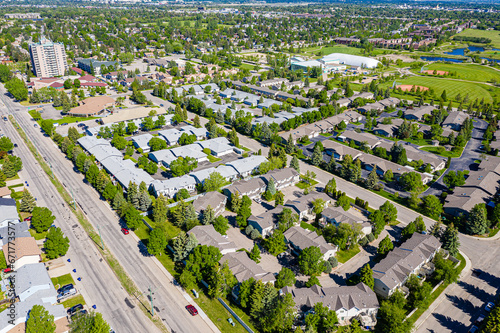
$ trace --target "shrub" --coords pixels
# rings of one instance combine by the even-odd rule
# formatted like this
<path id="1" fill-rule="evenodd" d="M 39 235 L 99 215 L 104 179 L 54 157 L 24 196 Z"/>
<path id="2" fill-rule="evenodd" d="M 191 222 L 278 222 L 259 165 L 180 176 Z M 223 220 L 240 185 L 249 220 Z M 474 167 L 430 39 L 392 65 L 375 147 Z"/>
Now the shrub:
<path id="1" fill-rule="evenodd" d="M 337 258 L 333 257 L 330 257 L 328 260 L 328 261 L 332 268 L 334 268 L 338 266 L 338 262 Z"/>
<path id="2" fill-rule="evenodd" d="M 442 192 L 441 195 L 441 197 L 443 200 L 447 198 L 448 193 L 446 192 Z"/>
<path id="3" fill-rule="evenodd" d="M 363 247 L 367 245 L 368 243 L 368 239 L 365 237 L 363 237 L 363 238 L 359 240 L 358 244 Z"/>
<path id="4" fill-rule="evenodd" d="M 208 155 L 211 155 L 211 150 L 208 148 L 204 148 L 203 150 L 203 154 L 204 153 Z"/>
<path id="5" fill-rule="evenodd" d="M 331 272 L 332 268 L 332 266 L 329 261 L 325 261 L 324 264 L 323 274 L 324 273 L 326 273 L 327 274 Z"/>
<path id="6" fill-rule="evenodd" d="M 143 153 L 143 149 L 142 148 L 138 148 L 137 151 L 140 155 L 141 154 Z"/>
<path id="7" fill-rule="evenodd" d="M 250 236 L 251 232 L 255 229 L 254 228 L 252 225 L 248 225 L 245 229 L 245 234 L 248 236 Z"/>
<path id="8" fill-rule="evenodd" d="M 253 241 L 254 240 L 260 237 L 261 236 L 260 232 L 256 229 L 255 228 L 251 231 L 250 236 L 250 237 Z"/>
<path id="9" fill-rule="evenodd" d="M 374 237 L 373 233 L 371 233 L 367 235 L 366 238 L 367 238 L 369 243 L 370 243 L 375 240 L 375 235 Z"/>

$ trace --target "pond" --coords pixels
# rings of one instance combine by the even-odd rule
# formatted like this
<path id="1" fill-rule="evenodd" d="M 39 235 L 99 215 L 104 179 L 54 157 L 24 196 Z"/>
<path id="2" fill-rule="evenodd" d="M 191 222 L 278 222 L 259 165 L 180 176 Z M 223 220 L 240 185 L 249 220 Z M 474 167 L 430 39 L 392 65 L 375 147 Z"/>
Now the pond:
<path id="1" fill-rule="evenodd" d="M 465 52 L 466 48 L 456 48 L 458 49 L 454 49 L 450 52 L 446 52 L 446 54 L 464 56 L 465 54 Z M 484 47 L 470 46 L 467 49 L 471 52 L 484 52 Z"/>
<path id="2" fill-rule="evenodd" d="M 465 60 L 450 58 L 445 57 L 429 56 L 421 56 L 420 58 L 425 61 L 446 61 L 458 63 L 461 63 Z"/>

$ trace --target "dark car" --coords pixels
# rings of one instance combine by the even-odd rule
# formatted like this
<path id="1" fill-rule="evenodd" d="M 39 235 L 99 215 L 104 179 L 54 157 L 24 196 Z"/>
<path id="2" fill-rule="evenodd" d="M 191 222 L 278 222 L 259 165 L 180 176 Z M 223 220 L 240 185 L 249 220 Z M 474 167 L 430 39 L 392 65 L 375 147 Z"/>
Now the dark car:
<path id="1" fill-rule="evenodd" d="M 128 235 L 129 233 L 129 229 L 125 228 L 121 228 L 121 230 L 124 235 Z"/>
<path id="2" fill-rule="evenodd" d="M 83 306 L 82 304 L 78 304 L 72 307 L 67 310 L 68 315 L 72 316 L 74 314 L 82 310 L 83 310 Z"/>
<path id="3" fill-rule="evenodd" d="M 484 321 L 485 317 L 485 315 L 481 314 L 476 320 L 474 324 L 478 326 L 480 326 L 483 321 Z"/>
<path id="4" fill-rule="evenodd" d="M 73 284 L 68 284 L 66 285 L 65 285 L 58 289 L 58 293 L 61 293 L 69 290 L 74 289 L 74 288 Z"/>
<path id="5" fill-rule="evenodd" d="M 29 222 L 31 221 L 32 217 L 33 216 L 30 216 L 26 218 L 25 217 L 24 221 Z"/>
<path id="6" fill-rule="evenodd" d="M 494 303 L 490 302 L 488 302 L 485 306 L 485 308 L 484 308 L 486 312 L 490 312 L 494 307 L 495 306 Z"/>
<path id="7" fill-rule="evenodd" d="M 198 313 L 197 309 L 192 305 L 187 305 L 186 308 L 188 311 L 192 316 L 196 316 Z"/>

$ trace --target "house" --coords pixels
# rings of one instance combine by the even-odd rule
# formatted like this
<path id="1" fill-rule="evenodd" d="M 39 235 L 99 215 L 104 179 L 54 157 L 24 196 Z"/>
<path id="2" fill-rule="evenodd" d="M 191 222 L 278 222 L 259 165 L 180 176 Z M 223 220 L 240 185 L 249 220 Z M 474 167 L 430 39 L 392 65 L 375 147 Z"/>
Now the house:
<path id="1" fill-rule="evenodd" d="M 245 178 L 249 176 L 256 170 L 259 168 L 260 164 L 269 161 L 264 156 L 258 155 L 254 155 L 249 157 L 240 159 L 226 163 L 226 165 L 233 167 L 238 173 L 240 177 Z"/>
<path id="2" fill-rule="evenodd" d="M 368 235 L 372 232 L 372 225 L 367 220 L 349 213 L 349 211 L 344 211 L 343 207 L 328 207 L 323 210 L 322 215 L 322 221 L 320 221 L 320 225 L 325 226 L 328 224 L 334 224 L 336 227 L 342 223 L 346 223 L 352 226 L 360 226 L 362 234 L 360 237 Z"/>
<path id="3" fill-rule="evenodd" d="M 374 291 L 382 297 L 387 298 L 392 295 L 392 293 L 403 285 L 411 274 L 419 274 L 423 266 L 432 260 L 437 252 L 441 247 L 441 244 L 437 238 L 431 235 L 426 235 L 418 233 L 414 233 L 411 238 L 406 241 L 400 246 L 391 251 L 387 256 L 374 266 L 372 267 L 374 281 L 375 279 Z"/>
<path id="4" fill-rule="evenodd" d="M 161 163 L 164 167 L 168 168 L 170 167 L 170 163 L 178 159 L 177 158 L 173 153 L 172 153 L 170 149 L 163 149 L 165 150 L 154 151 L 156 152 L 151 152 L 148 154 L 148 158 L 155 162 L 159 164 Z"/>
<path id="5" fill-rule="evenodd" d="M 272 105 L 278 105 L 278 106 L 282 105 L 282 102 L 275 100 L 267 99 L 260 103 L 259 103 L 257 107 L 261 109 L 266 108 L 270 109 Z"/>
<path id="6" fill-rule="evenodd" d="M 12 242 L 3 245 L 2 247 L 6 262 L 10 264 L 10 268 L 13 270 L 17 270 L 23 266 L 29 264 L 33 264 L 41 262 L 41 251 L 36 242 L 35 238 L 31 237 L 20 237 L 22 238 L 17 238 Z"/>
<path id="7" fill-rule="evenodd" d="M 8 243 L 9 241 L 9 233 L 14 234 L 16 238 L 27 237 L 32 237 L 29 231 L 29 227 L 27 222 L 20 222 L 13 225 L 8 225 L 0 228 L 0 243 L 2 246 Z"/>
<path id="8" fill-rule="evenodd" d="M 159 136 L 164 138 L 168 145 L 171 146 L 176 145 L 181 136 L 183 132 L 179 131 L 178 129 L 172 128 L 170 129 L 169 129 L 158 131 Z"/>
<path id="9" fill-rule="evenodd" d="M 208 168 L 196 171 L 189 173 L 189 175 L 195 179 L 198 185 L 199 184 L 203 184 L 206 178 L 207 179 L 214 171 L 215 173 L 216 169 L 217 168 L 211 167 Z"/>
<path id="10" fill-rule="evenodd" d="M 460 130 L 463 123 L 468 117 L 469 116 L 465 113 L 461 111 L 453 111 L 449 113 L 449 114 L 443 122 L 441 127 L 447 127 L 453 130 L 458 131 Z"/>
<path id="11" fill-rule="evenodd" d="M 446 160 L 443 158 L 431 153 L 426 152 L 409 145 L 406 145 L 405 148 L 408 162 L 421 160 L 423 163 L 423 165 L 430 165 L 432 171 L 440 170 L 444 168 L 446 164 Z"/>
<path id="12" fill-rule="evenodd" d="M 290 131 L 281 133 L 280 136 L 283 142 L 286 143 L 291 135 L 294 144 L 298 144 L 296 142 L 305 137 L 309 139 L 313 138 L 318 136 L 320 132 L 318 128 L 312 124 L 308 124 L 310 125 L 301 126 L 297 128 Z"/>
<path id="13" fill-rule="evenodd" d="M 0 198 L 0 228 L 9 227 L 7 226 L 19 223 L 19 216 L 17 211 L 16 200 L 12 198 Z"/>
<path id="14" fill-rule="evenodd" d="M 418 173 L 421 177 L 422 181 L 424 185 L 433 179 L 433 175 L 426 173 L 421 173 L 408 166 L 403 166 L 387 160 L 381 158 L 377 156 L 368 154 L 365 154 L 361 156 L 360 155 L 359 159 L 366 170 L 370 171 L 375 168 L 377 173 L 381 178 L 390 169 L 393 173 L 394 177 L 397 181 L 402 174 L 409 172 L 414 172 Z"/>
<path id="15" fill-rule="evenodd" d="M 361 282 L 354 286 L 344 286 L 323 288 L 317 285 L 307 288 L 299 288 L 286 286 L 282 290 L 283 293 L 292 295 L 296 307 L 300 313 L 306 314 L 311 312 L 317 303 L 321 303 L 330 309 L 335 311 L 338 319 L 342 325 L 347 325 L 350 320 L 359 316 L 367 316 L 373 318 L 371 324 L 366 323 L 362 326 L 374 326 L 375 318 L 379 308 L 379 303 L 375 293 L 367 286 Z"/>
<path id="16" fill-rule="evenodd" d="M 293 226 L 287 230 L 284 234 L 285 240 L 289 245 L 292 250 L 298 254 L 303 250 L 311 246 L 319 248 L 322 254 L 322 259 L 327 260 L 331 257 L 335 256 L 336 250 L 337 252 L 337 247 L 326 242 L 326 241 L 322 235 L 317 235 L 315 231 L 306 230 L 299 226 Z"/>
<path id="17" fill-rule="evenodd" d="M 188 175 L 183 175 L 185 176 L 172 178 L 164 180 L 154 180 L 151 184 L 157 196 L 161 194 L 171 199 L 180 189 L 185 189 L 189 192 L 194 192 L 196 188 L 196 182 L 194 178 Z"/>
<path id="18" fill-rule="evenodd" d="M 353 130 L 347 130 L 337 137 L 340 141 L 347 142 L 349 142 L 353 141 L 356 145 L 360 146 L 361 143 L 366 142 L 369 148 L 372 149 L 380 143 L 380 140 L 375 136 L 369 133 L 359 133 Z"/>
<path id="19" fill-rule="evenodd" d="M 358 107 L 358 111 L 364 114 L 371 114 L 372 111 L 381 111 L 385 109 L 384 105 L 383 105 L 378 102 L 373 102 L 375 103 L 370 103 L 360 107 Z"/>
<path id="20" fill-rule="evenodd" d="M 208 225 L 200 225 L 196 226 L 186 233 L 189 235 L 192 234 L 196 237 L 199 245 L 213 246 L 219 249 L 222 255 L 229 253 L 234 253 L 238 249 L 235 243 L 229 240 L 216 231 L 212 224 Z"/>
<path id="21" fill-rule="evenodd" d="M 224 255 L 219 262 L 222 266 L 225 262 L 233 274 L 236 278 L 239 283 L 241 283 L 251 278 L 262 281 L 264 284 L 269 282 L 274 284 L 275 280 L 274 274 L 267 272 L 260 266 L 254 261 L 249 258 L 246 252 L 231 252 Z"/>
<path id="22" fill-rule="evenodd" d="M 145 153 L 150 152 L 151 149 L 149 145 L 149 141 L 153 138 L 153 135 L 152 135 L 148 133 L 136 136 L 135 136 L 131 139 L 135 147 L 142 150 Z"/>
<path id="23" fill-rule="evenodd" d="M 191 125 L 186 126 L 180 128 L 181 131 L 186 132 L 191 135 L 191 134 L 196 136 L 197 140 L 202 140 L 207 138 L 208 137 L 208 133 L 206 129 L 204 128 L 197 128 Z"/>
<path id="24" fill-rule="evenodd" d="M 295 169 L 291 168 L 285 168 L 281 169 L 277 169 L 269 171 L 269 172 L 261 177 L 268 184 L 271 178 L 273 181 L 277 190 L 280 190 L 286 187 L 294 185 L 300 181 L 300 175 Z"/>
<path id="25" fill-rule="evenodd" d="M 195 142 L 204 150 L 205 149 L 209 149 L 212 155 L 218 157 L 223 156 L 229 154 L 234 151 L 234 147 L 230 145 L 228 140 L 223 137 L 220 137 L 211 139 L 208 140 Z"/>
<path id="26" fill-rule="evenodd" d="M 195 144 L 191 144 L 183 146 L 172 148 L 169 150 L 178 158 L 180 157 L 185 158 L 189 157 L 194 159 L 199 163 L 208 161 L 208 159 L 207 155 L 203 152 L 201 148 L 198 144 L 194 143 Z"/>
<path id="27" fill-rule="evenodd" d="M 227 187 L 223 189 L 223 192 L 230 200 L 232 195 L 238 192 L 241 197 L 247 195 L 251 199 L 255 198 L 259 196 L 266 191 L 266 184 L 262 178 L 258 177 L 247 180 L 243 180 L 237 181 Z"/>
<path id="28" fill-rule="evenodd" d="M 347 107 L 351 104 L 352 100 L 349 98 L 342 98 L 336 101 L 336 102 L 339 107 Z"/>
<path id="29" fill-rule="evenodd" d="M 345 118 L 346 117 L 349 122 L 355 123 L 361 121 L 363 118 L 363 116 L 357 112 L 350 110 L 352 111 L 347 111 L 342 114 Z"/>
<path id="30" fill-rule="evenodd" d="M 404 118 L 408 119 L 409 120 L 419 121 L 420 122 L 424 120 L 424 116 L 426 115 L 430 115 L 435 108 L 433 107 L 435 106 L 423 106 L 411 109 L 406 109 L 404 112 Z"/>
<path id="31" fill-rule="evenodd" d="M 257 230 L 258 230 L 262 237 L 266 237 L 271 234 L 273 230 L 277 227 L 279 220 L 279 215 L 283 210 L 283 205 L 278 205 L 278 206 L 259 215 L 258 216 L 252 215 L 247 219 L 248 225 L 250 225 Z"/>
<path id="32" fill-rule="evenodd" d="M 362 152 L 358 150 L 331 140 L 325 140 L 322 142 L 325 149 L 325 153 L 333 157 L 338 161 L 342 161 L 346 155 L 350 155 L 353 159 L 353 160 L 357 158 L 363 154 Z"/>
<path id="33" fill-rule="evenodd" d="M 493 202 L 493 197 L 487 192 L 482 189 L 474 187 L 456 187 L 453 194 L 446 197 L 443 207 L 445 213 L 457 217 L 464 216 L 468 215 L 469 211 L 477 204 L 484 204 L 489 205 Z"/>
<path id="34" fill-rule="evenodd" d="M 215 191 L 210 191 L 212 192 L 208 192 L 201 196 L 199 196 L 193 201 L 193 205 L 196 210 L 198 214 L 202 214 L 209 206 L 213 209 L 215 218 L 216 217 L 224 212 L 227 200 L 227 197 L 219 192 Z"/>
<path id="35" fill-rule="evenodd" d="M 20 302 L 25 302 L 28 298 L 33 297 L 38 293 L 38 298 L 44 303 L 56 304 L 57 300 L 57 292 L 48 274 L 44 263 L 36 263 L 32 264 L 26 264 L 17 270 L 15 280 L 13 284 L 14 286 L 16 297 L 18 297 Z"/>
<path id="36" fill-rule="evenodd" d="M 228 181 L 233 181 L 238 178 L 238 173 L 233 167 L 225 165 L 219 165 L 216 169 L 216 171 L 220 173 L 222 177 L 223 177 Z"/>
<path id="37" fill-rule="evenodd" d="M 56 326 L 55 332 L 60 333 L 69 332 L 69 323 L 67 317 L 67 312 L 62 304 L 53 305 L 49 303 L 45 303 L 40 300 L 35 298 L 22 302 L 17 302 L 15 308 L 16 314 L 14 318 L 10 318 L 10 311 L 2 311 L 0 314 L 0 333 L 20 333 L 26 331 L 26 322 L 30 312 L 34 305 L 42 305 L 48 312 L 48 314 L 54 317 L 54 322 Z"/>
<path id="38" fill-rule="evenodd" d="M 398 105 L 400 102 L 401 101 L 397 98 L 391 97 L 378 101 L 378 102 L 386 108 L 390 107 L 394 107 Z"/>
<path id="39" fill-rule="evenodd" d="M 389 124 L 385 124 L 381 122 L 378 123 L 376 127 L 373 128 L 373 132 L 378 135 L 389 137 L 397 136 L 399 129 L 399 127 L 403 124 L 404 120 L 399 118 L 394 118 L 396 119 L 391 119 L 391 123 Z"/>
<path id="40" fill-rule="evenodd" d="M 315 216 L 312 211 L 313 207 L 313 202 L 317 199 L 323 199 L 324 203 L 325 203 L 325 207 L 329 205 L 332 199 L 326 194 L 321 192 L 316 192 L 314 191 L 297 199 L 289 200 L 284 205 L 291 208 L 293 212 L 299 214 L 299 220 L 306 219 L 313 219 Z"/>

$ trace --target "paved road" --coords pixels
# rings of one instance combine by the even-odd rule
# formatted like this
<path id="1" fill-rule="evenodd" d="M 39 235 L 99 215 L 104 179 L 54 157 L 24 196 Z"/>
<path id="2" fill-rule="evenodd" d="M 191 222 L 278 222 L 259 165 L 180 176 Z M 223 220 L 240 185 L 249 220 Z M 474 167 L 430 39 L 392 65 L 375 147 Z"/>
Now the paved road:
<path id="1" fill-rule="evenodd" d="M 171 281 L 167 273 L 155 257 L 143 255 L 143 247 L 137 238 L 133 235 L 126 236 L 121 233 L 117 216 L 105 202 L 100 199 L 96 191 L 84 182 L 81 174 L 75 172 L 72 163 L 65 158 L 51 139 L 43 135 L 39 129 L 34 127 L 29 115 L 25 111 L 14 112 L 16 119 L 34 143 L 41 155 L 45 157 L 52 166 L 55 175 L 68 189 L 72 191 L 78 203 L 96 229 L 99 227 L 104 242 L 120 263 L 141 291 L 147 293 L 149 286 L 156 290 L 154 301 L 155 311 L 170 331 L 175 332 L 209 332 L 218 330 L 208 318 L 200 311 L 200 316 L 193 317 L 184 309 L 189 303 L 184 296 Z M 4 103 L 12 103 L 9 98 L 2 97 Z M 132 329 L 133 325 L 127 331 L 134 332 L 143 331 Z M 16 109 L 21 109 L 16 103 Z M 0 94 L 4 88 L 0 87 Z"/>
<path id="2" fill-rule="evenodd" d="M 160 332 L 157 328 L 153 326 L 151 322 L 138 307 L 131 306 L 132 302 L 128 300 L 128 295 L 108 265 L 103 259 L 92 241 L 87 235 L 56 190 L 27 147 L 10 122 L 1 121 L 0 128 L 4 134 L 11 138 L 18 146 L 15 150 L 15 154 L 21 158 L 23 162 L 22 179 L 28 181 L 30 191 L 37 199 L 37 205 L 49 207 L 56 218 L 55 224 L 61 228 L 70 241 L 70 248 L 64 259 L 71 259 L 71 263 L 66 264 L 75 269 L 77 274 L 73 274 L 78 289 L 84 297 L 88 305 L 97 305 L 97 311 L 102 313 L 106 321 L 118 332 L 140 332 L 147 328 L 148 332 Z M 1 101 L 0 112 L 3 116 L 10 111 Z M 76 277 L 82 277 L 82 282 L 77 281 Z"/>
<path id="3" fill-rule="evenodd" d="M 484 133 L 488 125 L 487 121 L 481 120 L 474 121 L 474 126 L 471 137 L 464 150 L 461 157 L 451 159 L 450 167 L 442 174 L 440 178 L 429 187 L 425 192 L 421 194 L 423 196 L 431 194 L 436 195 L 440 195 L 441 192 L 448 189 L 446 185 L 443 182 L 443 177 L 450 171 L 456 171 L 473 170 L 477 169 L 477 165 L 475 161 L 480 159 L 481 152 L 480 152 L 479 148 L 482 144 Z"/>

